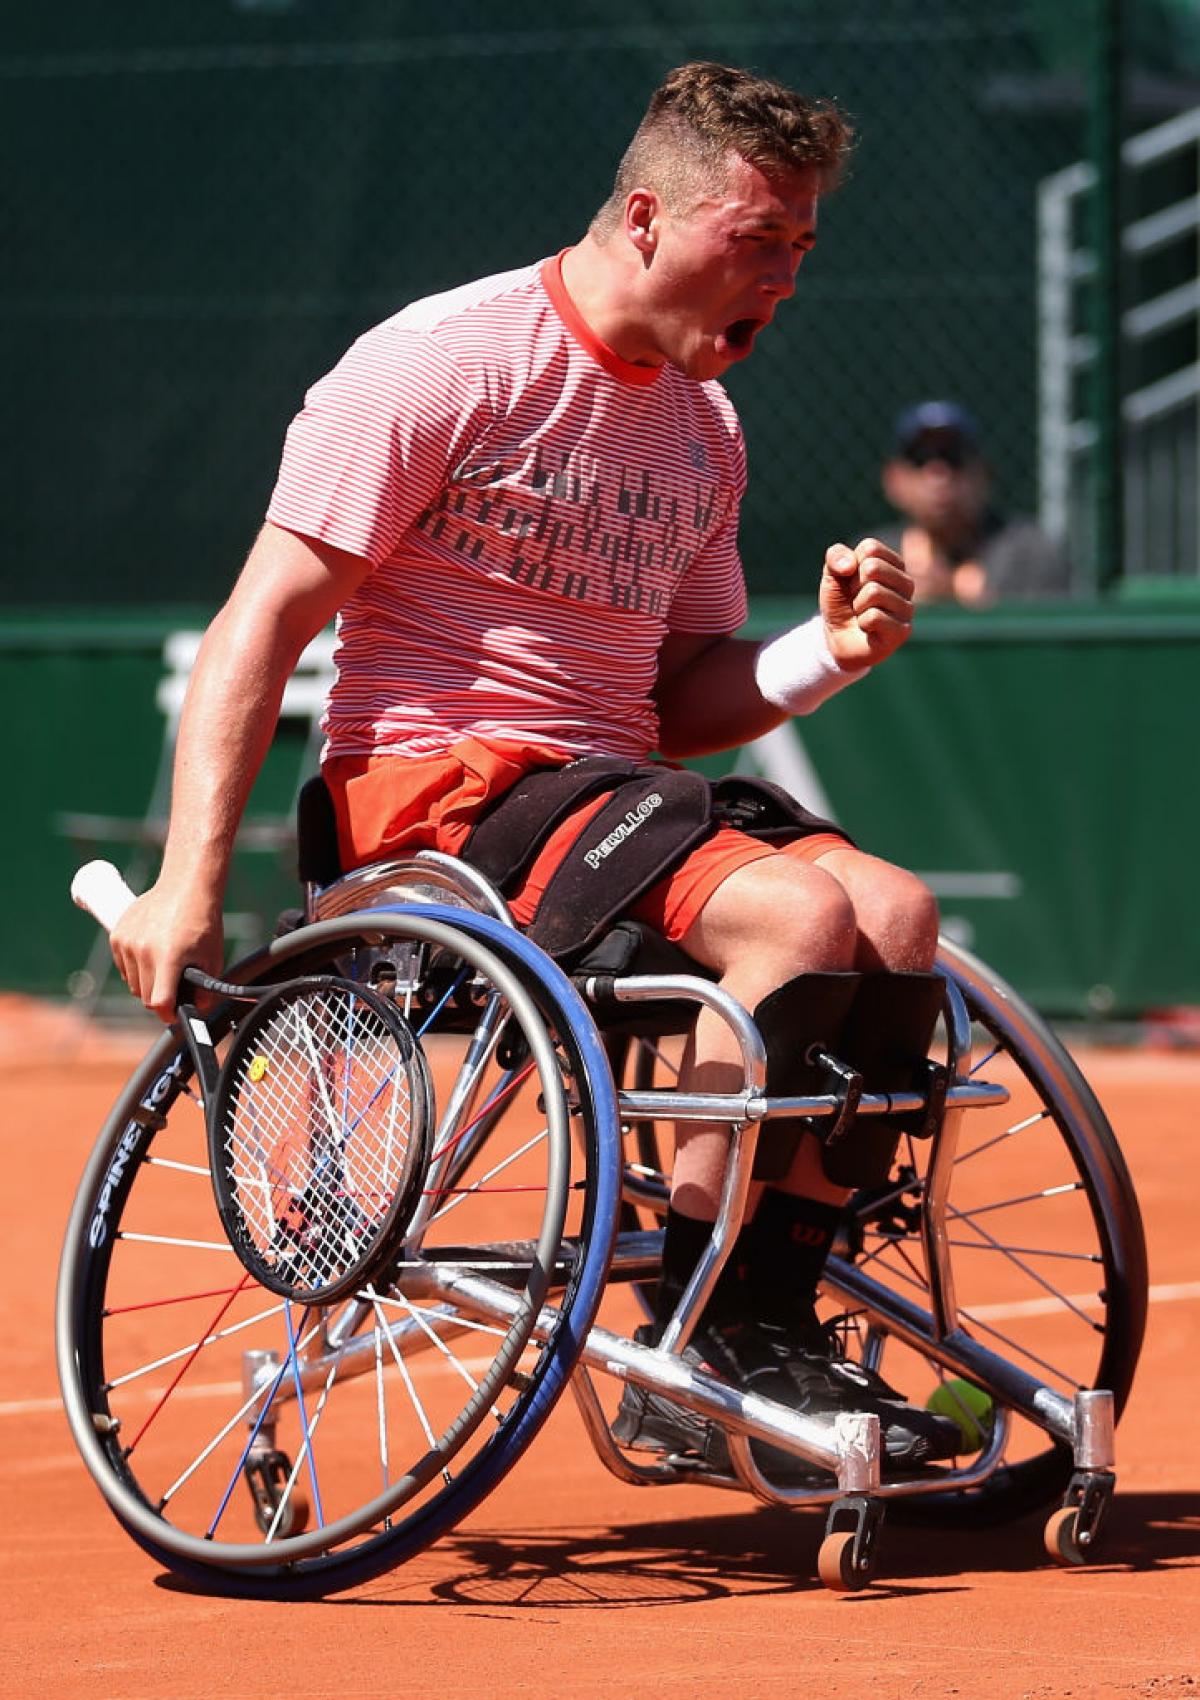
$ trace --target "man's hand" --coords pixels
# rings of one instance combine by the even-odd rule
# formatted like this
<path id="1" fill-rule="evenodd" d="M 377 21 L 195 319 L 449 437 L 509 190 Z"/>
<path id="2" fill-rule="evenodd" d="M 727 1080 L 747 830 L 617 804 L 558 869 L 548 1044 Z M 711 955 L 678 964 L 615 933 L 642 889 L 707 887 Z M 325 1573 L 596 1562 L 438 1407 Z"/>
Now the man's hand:
<path id="1" fill-rule="evenodd" d="M 109 936 L 114 962 L 132 993 L 165 1022 L 173 1020 L 180 978 L 184 967 L 195 966 L 214 976 L 220 974 L 223 966 L 223 931 L 220 900 L 210 898 L 194 890 L 175 891 L 163 879 L 128 908 Z"/>
<path id="2" fill-rule="evenodd" d="M 914 585 L 900 556 L 875 538 L 867 538 L 853 549 L 842 543 L 828 548 L 818 597 L 829 650 L 840 667 L 850 672 L 872 666 L 898 649 L 910 636 L 914 610 Z"/>

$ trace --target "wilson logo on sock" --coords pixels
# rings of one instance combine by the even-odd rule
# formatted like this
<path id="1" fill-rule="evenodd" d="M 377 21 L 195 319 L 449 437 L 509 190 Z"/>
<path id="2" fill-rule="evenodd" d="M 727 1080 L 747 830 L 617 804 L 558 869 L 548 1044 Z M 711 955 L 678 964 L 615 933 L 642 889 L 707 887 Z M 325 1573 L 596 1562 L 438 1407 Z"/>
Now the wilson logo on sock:
<path id="1" fill-rule="evenodd" d="M 795 1223 L 790 1228 L 789 1237 L 793 1243 L 819 1247 L 823 1247 L 829 1243 L 831 1237 L 827 1230 L 814 1225 L 799 1223 Z"/>

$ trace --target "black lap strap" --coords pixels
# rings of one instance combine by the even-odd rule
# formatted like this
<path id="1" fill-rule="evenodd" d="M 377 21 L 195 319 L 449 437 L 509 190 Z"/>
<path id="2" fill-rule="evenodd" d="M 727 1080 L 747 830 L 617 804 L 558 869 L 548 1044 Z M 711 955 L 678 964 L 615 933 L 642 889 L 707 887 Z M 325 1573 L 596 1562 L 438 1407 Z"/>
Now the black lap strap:
<path id="1" fill-rule="evenodd" d="M 511 895 L 556 826 L 581 804 L 604 791 L 613 794 L 583 826 L 550 879 L 527 933 L 549 955 L 566 960 L 590 946 L 611 924 L 713 831 L 709 781 L 694 772 L 588 757 L 557 770 L 531 773 L 498 800 L 476 826 L 463 851 L 464 858 Z"/>
<path id="2" fill-rule="evenodd" d="M 589 820 L 551 876 L 528 935 L 553 957 L 568 957 L 595 941 L 611 923 L 668 873 L 713 830 L 709 784 L 700 774 L 664 768 L 640 775 L 621 784 L 606 804 Z"/>
<path id="3" fill-rule="evenodd" d="M 475 824 L 463 850 L 463 859 L 493 882 L 503 893 L 510 893 L 528 871 L 544 843 L 567 816 L 594 796 L 613 789 L 638 771 L 633 761 L 590 755 L 558 768 L 534 769 L 490 804 Z"/>

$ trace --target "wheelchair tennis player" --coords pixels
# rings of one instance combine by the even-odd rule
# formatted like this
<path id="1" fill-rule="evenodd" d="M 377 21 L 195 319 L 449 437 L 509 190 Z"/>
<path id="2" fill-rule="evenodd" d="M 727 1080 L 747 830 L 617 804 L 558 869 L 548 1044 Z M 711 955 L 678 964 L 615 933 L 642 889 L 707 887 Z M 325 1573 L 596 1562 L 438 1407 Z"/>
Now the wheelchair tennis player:
<path id="1" fill-rule="evenodd" d="M 813 619 L 762 644 L 736 636 L 748 610 L 736 532 L 747 467 L 739 421 L 719 379 L 765 338 L 816 239 L 819 202 L 843 168 L 853 133 L 837 109 L 736 69 L 699 62 L 674 69 L 654 93 L 605 201 L 581 239 L 555 256 L 412 303 L 363 335 L 312 390 L 290 428 L 264 527 L 199 652 L 180 728 L 170 828 L 159 878 L 112 932 L 113 957 L 134 995 L 167 1020 L 183 965 L 220 972 L 222 898 L 238 821 L 271 738 L 285 682 L 305 644 L 336 615 L 338 643 L 323 762 L 344 870 L 425 847 L 453 853 L 497 873 L 516 919 L 566 965 L 615 915 L 631 915 L 677 943 L 752 1014 L 768 1043 L 768 1090 L 793 1095 L 816 1090 L 815 1049 L 834 1050 L 877 1092 L 912 1087 L 937 1018 L 936 902 L 917 877 L 876 858 L 769 786 L 711 785 L 672 762 L 745 742 L 821 704 L 897 651 L 911 633 L 914 587 L 899 555 L 872 539 L 827 550 Z M 909 1470 L 956 1453 L 957 1426 L 909 1403 L 870 1369 L 846 1362 L 817 1323 L 813 1297 L 847 1197 L 887 1173 L 904 1118 L 878 1115 L 828 1146 L 800 1122 L 773 1121 L 761 1139 L 752 1206 L 688 1349 L 724 1379 L 809 1413 L 877 1412 L 886 1469 Z M 647 1334 L 661 1333 L 711 1236 L 730 1138 L 727 1126 L 692 1123 L 679 1129 L 656 1319 Z M 709 1440 L 680 1406 L 628 1385 L 613 1433 L 625 1447 L 686 1454 Z M 704 1008 L 686 1045 L 681 1089 L 721 1093 L 742 1078 L 729 1027 Z"/>

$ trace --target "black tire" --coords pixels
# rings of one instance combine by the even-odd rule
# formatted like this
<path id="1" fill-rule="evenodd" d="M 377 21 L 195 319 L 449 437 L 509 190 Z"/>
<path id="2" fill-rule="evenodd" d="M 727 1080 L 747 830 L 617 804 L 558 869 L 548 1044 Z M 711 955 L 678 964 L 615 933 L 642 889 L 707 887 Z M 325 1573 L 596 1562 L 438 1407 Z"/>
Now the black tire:
<path id="1" fill-rule="evenodd" d="M 607 1060 L 582 1001 L 553 964 L 512 929 L 467 911 L 425 907 L 346 917 L 297 930 L 229 972 L 234 980 L 267 983 L 309 972 L 365 973 L 400 946 L 422 952 L 421 1018 L 442 998 L 421 1039 L 449 1086 L 439 1094 L 441 1158 L 429 1169 L 427 1224 L 408 1238 L 389 1279 L 321 1313 L 294 1311 L 259 1287 L 221 1245 L 220 1225 L 204 1165 L 204 1128 L 178 1034 L 165 1033 L 126 1086 L 101 1133 L 72 1210 L 60 1271 L 57 1318 L 60 1375 L 68 1418 L 84 1459 L 118 1519 L 150 1555 L 207 1590 L 259 1597 L 312 1597 L 354 1585 L 417 1554 L 474 1508 L 521 1457 L 567 1383 L 603 1291 L 617 1214 L 619 1167 L 615 1101 Z M 266 1540 L 240 1478 L 250 1421 L 265 1409 L 290 1435 L 293 1484 L 313 1502 L 308 1528 Z M 485 1319 L 430 1283 L 484 1273 L 512 1294 L 510 1308 Z M 459 1055 L 480 1032 L 484 1008 L 504 1027 L 478 1062 L 477 1091 L 448 1125 L 445 1106 L 475 1073 Z M 235 1377 L 246 1348 L 278 1358 L 259 1393 L 244 1396 Z M 540 1346 L 532 1331 L 548 1293 L 558 1317 Z M 219 1044 L 239 1012 L 225 1005 L 208 1018 Z M 339 1349 L 322 1331 L 348 1325 Z M 459 1337 L 470 1341 L 472 1356 L 453 1349 Z M 571 1123 L 583 1158 L 572 1156 Z"/>

